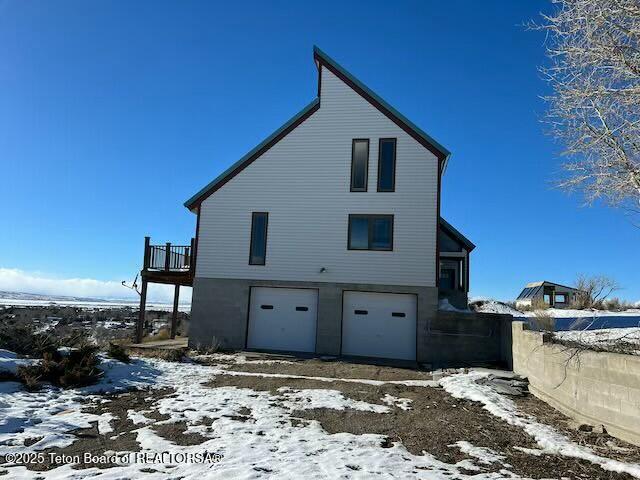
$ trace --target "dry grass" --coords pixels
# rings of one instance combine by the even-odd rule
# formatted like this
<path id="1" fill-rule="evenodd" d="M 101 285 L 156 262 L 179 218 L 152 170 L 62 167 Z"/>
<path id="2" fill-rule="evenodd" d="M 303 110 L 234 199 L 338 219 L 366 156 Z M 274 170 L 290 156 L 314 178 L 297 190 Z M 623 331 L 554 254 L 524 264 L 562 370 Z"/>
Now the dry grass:
<path id="1" fill-rule="evenodd" d="M 124 363 L 130 363 L 130 358 L 126 350 L 123 346 L 116 343 L 110 342 L 108 347 L 106 353 L 109 357 L 120 361 Z"/>
<path id="2" fill-rule="evenodd" d="M 17 378 L 30 390 L 38 389 L 42 382 L 49 382 L 54 385 L 64 388 L 70 388 L 88 385 L 96 382 L 102 374 L 101 370 L 98 368 L 99 360 L 97 356 L 98 346 L 86 344 L 73 349 L 64 354 L 57 351 L 44 353 L 42 360 L 36 364 L 32 365 L 19 367 L 17 371 Z"/>
<path id="3" fill-rule="evenodd" d="M 534 316 L 531 320 L 536 330 L 547 331 L 554 331 L 555 327 L 555 320 L 553 316 L 549 312 L 545 310 L 535 310 Z"/>
<path id="4" fill-rule="evenodd" d="M 169 329 L 163 328 L 161 329 L 160 329 L 156 335 L 148 336 L 143 338 L 142 342 L 144 343 L 157 341 L 161 341 L 170 339 L 170 333 Z"/>

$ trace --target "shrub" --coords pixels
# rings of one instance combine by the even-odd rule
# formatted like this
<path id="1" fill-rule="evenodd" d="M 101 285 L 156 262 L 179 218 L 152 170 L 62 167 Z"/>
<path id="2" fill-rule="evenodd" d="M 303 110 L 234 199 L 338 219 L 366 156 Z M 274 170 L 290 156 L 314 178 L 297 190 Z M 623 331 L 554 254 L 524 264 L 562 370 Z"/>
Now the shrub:
<path id="1" fill-rule="evenodd" d="M 170 362 L 181 362 L 185 354 L 184 349 L 167 349 L 159 352 L 157 357 Z"/>
<path id="2" fill-rule="evenodd" d="M 38 358 L 42 358 L 44 354 L 56 352 L 59 344 L 52 336 L 45 333 L 37 333 L 32 325 L 16 324 L 4 325 L 0 327 L 0 348 L 11 351 L 20 355 L 24 355 Z"/>
<path id="3" fill-rule="evenodd" d="M 532 319 L 532 324 L 536 330 L 545 331 L 554 331 L 555 327 L 555 320 L 553 316 L 547 311 L 543 310 L 536 310 Z"/>
<path id="4" fill-rule="evenodd" d="M 579 275 L 576 281 L 576 289 L 578 290 L 572 303 L 572 307 L 578 309 L 587 309 L 591 308 L 602 309 L 605 300 L 615 291 L 619 289 L 617 282 L 610 278 L 602 275 L 589 277 L 584 275 Z"/>
<path id="5" fill-rule="evenodd" d="M 602 302 L 602 308 L 609 311 L 613 311 L 617 312 L 624 311 L 632 307 L 629 303 L 618 298 L 614 297 L 615 298 L 608 299 Z"/>
<path id="6" fill-rule="evenodd" d="M 222 342 L 214 335 L 210 344 L 204 345 L 200 342 L 196 345 L 195 350 L 200 354 L 204 355 L 222 352 L 226 350 L 223 347 Z"/>
<path id="7" fill-rule="evenodd" d="M 170 339 L 170 331 L 165 328 L 161 328 L 156 335 L 145 337 L 143 340 L 143 342 L 161 341 Z"/>
<path id="8" fill-rule="evenodd" d="M 26 390 L 32 392 L 38 390 L 41 386 L 39 382 L 40 378 L 37 371 L 33 367 L 29 366 L 22 366 L 18 367 L 16 380 L 20 381 L 24 385 Z"/>
<path id="9" fill-rule="evenodd" d="M 545 310 L 549 308 L 549 305 L 545 302 L 543 298 L 534 298 L 531 303 L 531 310 L 534 311 L 540 311 Z"/>
<path id="10" fill-rule="evenodd" d="M 130 363 L 130 357 L 127 352 L 125 348 L 121 345 L 111 342 L 110 342 L 106 353 L 109 357 L 120 361 L 124 363 Z"/>
<path id="11" fill-rule="evenodd" d="M 102 373 L 98 367 L 99 361 L 97 354 L 98 349 L 95 345 L 84 344 L 63 354 L 57 351 L 53 352 L 46 352 L 39 364 L 18 367 L 17 377 L 24 383 L 26 388 L 32 390 L 38 387 L 40 382 L 49 382 L 57 386 L 65 388 L 78 387 L 95 383 Z"/>

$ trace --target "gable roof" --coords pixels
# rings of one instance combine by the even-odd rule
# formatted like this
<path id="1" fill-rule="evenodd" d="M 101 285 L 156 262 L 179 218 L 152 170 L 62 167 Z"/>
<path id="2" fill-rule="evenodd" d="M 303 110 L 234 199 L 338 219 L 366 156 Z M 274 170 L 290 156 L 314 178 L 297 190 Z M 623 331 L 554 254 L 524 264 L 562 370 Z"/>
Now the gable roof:
<path id="1" fill-rule="evenodd" d="M 317 98 L 309 104 L 294 116 L 257 146 L 204 187 L 197 193 L 184 203 L 184 206 L 191 210 L 198 205 L 206 198 L 226 183 L 238 173 L 251 163 L 287 134 L 315 112 L 320 107 L 320 100 Z"/>
<path id="2" fill-rule="evenodd" d="M 319 48 L 314 45 L 314 58 L 319 65 L 323 65 L 358 93 L 370 103 L 417 141 L 430 151 L 442 162 L 441 173 L 446 169 L 446 165 L 451 154 L 448 150 L 398 111 L 341 66 Z"/>
<path id="3" fill-rule="evenodd" d="M 555 283 L 543 280 L 543 281 L 532 282 L 528 283 L 515 300 L 519 300 L 530 299 L 535 297 L 544 290 L 544 286 L 551 286 L 560 287 L 568 290 L 574 292 L 581 292 L 578 289 Z"/>
<path id="4" fill-rule="evenodd" d="M 533 282 L 528 283 L 525 287 L 549 286 L 553 286 L 565 288 L 571 290 L 579 291 L 574 287 L 572 287 L 544 280 L 543 281 Z"/>
<path id="5" fill-rule="evenodd" d="M 279 141 L 320 108 L 320 98 L 321 66 L 325 66 L 329 70 L 422 145 L 430 151 L 438 158 L 440 166 L 440 176 L 444 173 L 450 155 L 449 151 L 401 114 L 317 47 L 314 45 L 314 59 L 317 63 L 319 73 L 318 86 L 318 97 L 309 104 L 262 142 L 199 191 L 183 204 L 191 211 L 199 206 L 201 202 L 225 184 Z"/>
<path id="6" fill-rule="evenodd" d="M 466 247 L 469 253 L 475 248 L 475 244 L 474 244 L 466 237 L 445 220 L 441 216 L 439 219 L 439 225 L 441 229 L 442 229 L 452 237 L 457 240 Z"/>

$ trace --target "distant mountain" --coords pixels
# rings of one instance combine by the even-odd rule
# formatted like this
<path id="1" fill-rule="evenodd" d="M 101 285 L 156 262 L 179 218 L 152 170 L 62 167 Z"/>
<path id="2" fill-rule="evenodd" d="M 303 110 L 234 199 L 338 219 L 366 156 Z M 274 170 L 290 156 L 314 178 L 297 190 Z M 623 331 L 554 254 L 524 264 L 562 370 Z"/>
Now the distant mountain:
<path id="1" fill-rule="evenodd" d="M 29 301 L 47 301 L 54 302 L 58 301 L 65 302 L 111 302 L 115 299 L 106 299 L 83 297 L 53 295 L 37 294 L 33 293 L 17 292 L 0 291 L 0 298 L 3 299 Z M 117 301 L 126 301 L 130 302 L 133 300 L 117 299 Z"/>

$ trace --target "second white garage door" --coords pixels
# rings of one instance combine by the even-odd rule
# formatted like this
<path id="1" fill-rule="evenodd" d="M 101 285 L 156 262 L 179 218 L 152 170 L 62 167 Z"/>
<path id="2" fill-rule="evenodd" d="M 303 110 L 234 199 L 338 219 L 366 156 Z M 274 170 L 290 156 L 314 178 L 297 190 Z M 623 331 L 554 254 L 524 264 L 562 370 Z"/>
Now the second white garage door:
<path id="1" fill-rule="evenodd" d="M 310 289 L 252 287 L 250 297 L 250 308 L 247 341 L 247 348 L 299 352 L 315 352 L 318 290 Z"/>
<path id="2" fill-rule="evenodd" d="M 395 294 L 364 292 L 343 292 L 343 303 L 342 354 L 347 355 L 412 360 L 416 361 L 416 329 L 417 299 L 415 295 L 407 294 Z"/>

